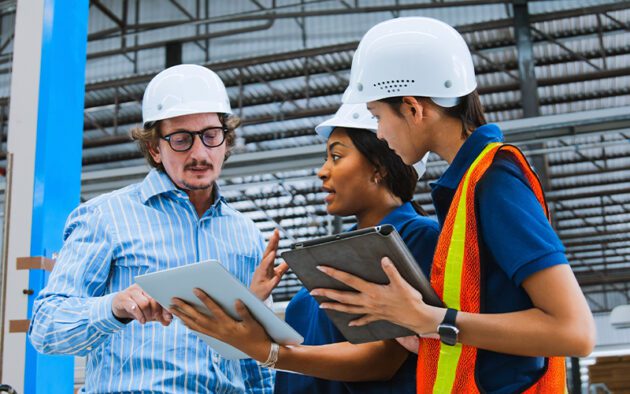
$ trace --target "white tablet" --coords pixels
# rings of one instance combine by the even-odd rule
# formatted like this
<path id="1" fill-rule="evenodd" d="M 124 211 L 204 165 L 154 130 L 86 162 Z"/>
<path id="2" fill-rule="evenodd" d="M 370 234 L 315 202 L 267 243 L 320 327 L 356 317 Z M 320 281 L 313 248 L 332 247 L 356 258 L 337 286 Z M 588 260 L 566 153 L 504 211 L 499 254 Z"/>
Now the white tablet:
<path id="1" fill-rule="evenodd" d="M 216 260 L 210 260 L 202 262 L 138 276 L 134 278 L 143 290 L 163 306 L 168 307 L 171 303 L 171 299 L 177 297 L 197 307 L 205 313 L 210 314 L 209 311 L 193 293 L 193 288 L 200 288 L 205 292 L 231 316 L 237 319 L 237 314 L 234 307 L 235 300 L 239 299 L 244 303 L 259 323 L 263 326 L 270 337 L 277 343 L 285 345 L 295 345 L 303 343 L 303 337 L 279 317 L 251 292 Z M 232 360 L 250 357 L 234 347 L 209 336 L 196 332 L 198 336 L 223 357 Z"/>

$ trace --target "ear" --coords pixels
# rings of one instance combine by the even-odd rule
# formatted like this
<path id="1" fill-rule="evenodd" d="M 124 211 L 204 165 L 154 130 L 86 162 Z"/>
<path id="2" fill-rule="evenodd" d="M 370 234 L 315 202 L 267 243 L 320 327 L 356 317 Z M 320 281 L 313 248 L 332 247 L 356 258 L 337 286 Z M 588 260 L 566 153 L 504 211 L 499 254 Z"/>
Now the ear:
<path id="1" fill-rule="evenodd" d="M 159 150 L 159 141 L 154 147 L 151 143 L 147 143 L 148 150 L 151 156 L 156 163 L 161 163 L 161 156 Z"/>
<path id="2" fill-rule="evenodd" d="M 375 167 L 374 170 L 373 175 L 373 179 L 377 180 L 378 181 L 374 183 L 379 183 L 384 180 L 387 175 L 387 173 L 384 169 Z"/>
<path id="3" fill-rule="evenodd" d="M 423 118 L 425 114 L 425 108 L 421 101 L 419 101 L 416 97 L 410 96 L 405 96 L 402 100 L 401 111 L 408 120 L 412 122 L 417 122 Z"/>

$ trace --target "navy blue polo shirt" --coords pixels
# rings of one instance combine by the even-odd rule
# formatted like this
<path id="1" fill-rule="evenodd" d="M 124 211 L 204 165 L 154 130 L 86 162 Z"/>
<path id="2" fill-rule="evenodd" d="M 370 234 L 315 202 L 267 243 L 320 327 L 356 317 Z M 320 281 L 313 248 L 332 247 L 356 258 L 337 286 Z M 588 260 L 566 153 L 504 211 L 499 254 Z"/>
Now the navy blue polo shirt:
<path id="1" fill-rule="evenodd" d="M 321 379 L 308 376 L 283 372 L 277 372 L 276 377 L 275 393 L 325 393 L 330 394 L 353 393 L 416 393 L 416 372 L 417 358 L 415 354 L 410 354 L 396 374 L 391 380 L 384 382 L 372 382 L 348 383 Z M 400 234 L 402 238 L 427 276 L 430 272 L 432 259 L 438 236 L 438 226 L 435 221 L 417 214 L 410 203 L 405 203 L 388 214 L 379 224 L 392 224 Z M 347 341 L 338 330 L 306 289 L 302 288 L 293 298 L 286 309 L 286 321 L 298 332 L 304 337 L 304 345 L 321 345 Z"/>
<path id="2" fill-rule="evenodd" d="M 476 187 L 476 203 L 482 278 L 482 313 L 507 313 L 532 308 L 533 304 L 521 285 L 526 278 L 535 273 L 552 266 L 567 263 L 563 245 L 553 230 L 519 166 L 507 153 L 499 152 L 494 161 Z M 481 386 L 487 393 L 511 393 L 518 392 L 532 384 L 544 371 L 544 358 L 514 356 L 479 349 L 476 373 Z M 487 144 L 504 140 L 498 125 L 488 124 L 477 129 L 469 136 L 444 174 L 432 185 L 432 196 L 438 220 L 442 226 L 458 185 L 467 169 Z"/>

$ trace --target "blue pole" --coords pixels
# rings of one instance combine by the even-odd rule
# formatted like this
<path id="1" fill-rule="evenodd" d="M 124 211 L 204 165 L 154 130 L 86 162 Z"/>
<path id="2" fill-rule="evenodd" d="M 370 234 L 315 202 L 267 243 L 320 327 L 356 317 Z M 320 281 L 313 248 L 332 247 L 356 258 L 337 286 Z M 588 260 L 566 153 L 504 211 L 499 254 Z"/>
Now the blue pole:
<path id="1" fill-rule="evenodd" d="M 64 223 L 68 215 L 80 202 L 80 181 L 81 171 L 87 31 L 89 0 L 45 0 L 42 40 L 34 188 L 33 195 L 33 210 L 31 240 L 31 256 L 50 256 L 61 248 Z M 51 356 L 37 353 L 27 339 L 24 389 L 26 394 L 63 393 L 72 393 L 74 384 L 74 356 Z M 28 317 L 32 318 L 33 300 L 45 285 L 48 275 L 44 270 L 31 270 L 28 283 L 35 293 L 29 297 Z"/>

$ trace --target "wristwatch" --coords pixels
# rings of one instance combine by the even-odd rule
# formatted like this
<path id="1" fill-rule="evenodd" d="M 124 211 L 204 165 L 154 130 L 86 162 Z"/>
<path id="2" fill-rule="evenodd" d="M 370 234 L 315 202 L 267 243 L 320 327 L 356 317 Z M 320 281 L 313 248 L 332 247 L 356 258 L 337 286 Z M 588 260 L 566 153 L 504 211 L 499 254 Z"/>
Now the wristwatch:
<path id="1" fill-rule="evenodd" d="M 454 322 L 456 322 L 457 310 L 450 308 L 448 308 L 442 323 L 438 325 L 438 333 L 440 337 L 441 342 L 447 345 L 452 346 L 457 344 L 459 330 Z"/>

